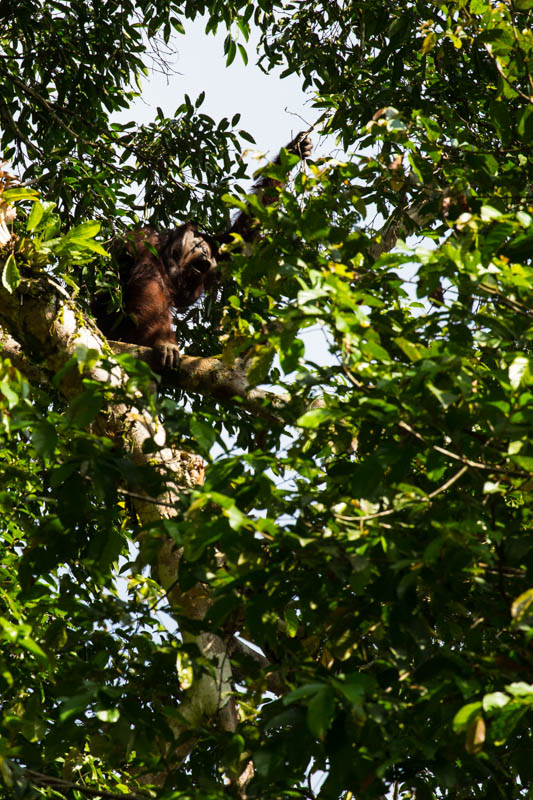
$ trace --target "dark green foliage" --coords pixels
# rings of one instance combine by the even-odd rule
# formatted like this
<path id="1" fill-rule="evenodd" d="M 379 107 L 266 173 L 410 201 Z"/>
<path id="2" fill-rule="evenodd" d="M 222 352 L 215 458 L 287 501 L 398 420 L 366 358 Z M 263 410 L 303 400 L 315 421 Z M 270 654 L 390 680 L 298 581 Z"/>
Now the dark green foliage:
<path id="1" fill-rule="evenodd" d="M 209 463 L 204 485 L 182 495 L 177 517 L 149 528 L 152 551 L 168 535 L 184 550 L 179 582 L 183 591 L 204 580 L 213 595 L 206 626 L 222 636 L 237 633 L 264 651 L 269 667 L 238 651 L 232 657 L 242 721 L 235 735 L 209 727 L 194 731 L 196 746 L 184 766 L 173 760 L 184 673 L 197 679 L 213 666 L 155 615 L 169 606 L 129 551 L 140 531 L 127 492 L 160 492 L 162 476 L 136 466 L 93 422 L 116 402 L 153 404 L 147 371 L 123 357 L 131 382 L 119 393 L 92 383 L 67 407 L 53 388 L 30 386 L 7 361 L 0 367 L 1 461 L 0 763 L 4 798 L 69 797 L 67 789 L 30 788 L 25 768 L 115 792 L 132 791 L 144 773 L 168 776 L 153 795 L 163 800 L 238 797 L 235 779 L 251 757 L 256 768 L 247 796 L 261 798 L 377 799 L 395 787 L 396 797 L 512 800 L 532 796 L 533 631 L 533 393 L 532 4 L 457 0 L 440 5 L 419 2 L 253 2 L 245 1 L 105 3 L 17 3 L 3 22 L 0 112 L 4 153 L 50 203 L 35 204 L 15 255 L 2 272 L 3 285 L 16 292 L 23 269 L 45 265 L 71 285 L 94 281 L 95 216 L 110 236 L 118 218 L 134 219 L 132 183 L 140 185 L 153 224 L 195 216 L 216 229 L 227 210 L 221 197 L 242 173 L 238 139 L 229 120 L 212 121 L 186 96 L 171 121 L 160 114 L 149 127 L 109 126 L 108 113 L 128 106 L 152 37 L 179 32 L 183 20 L 205 12 L 208 30 L 228 27 L 225 51 L 230 64 L 253 24 L 261 28 L 261 64 L 300 73 L 316 93 L 315 107 L 331 110 L 324 126 L 350 153 L 308 166 L 274 206 L 252 205 L 265 235 L 251 250 L 234 254 L 219 292 L 181 324 L 195 354 L 223 351 L 228 364 L 244 353 L 253 357 L 250 382 L 276 385 L 293 396 L 280 426 L 206 397 L 162 394 L 156 402 L 171 444 L 201 453 Z M 177 616 L 181 634 L 196 634 L 200 624 Z M 386 241 L 385 218 L 396 235 L 379 257 L 376 246 Z M 319 350 L 308 344 L 317 328 L 323 333 Z"/>

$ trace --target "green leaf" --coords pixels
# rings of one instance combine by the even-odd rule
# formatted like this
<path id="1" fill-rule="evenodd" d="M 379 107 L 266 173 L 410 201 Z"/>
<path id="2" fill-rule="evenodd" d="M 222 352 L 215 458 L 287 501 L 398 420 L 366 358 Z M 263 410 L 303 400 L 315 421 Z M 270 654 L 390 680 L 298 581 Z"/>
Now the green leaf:
<path id="1" fill-rule="evenodd" d="M 530 375 L 529 362 L 529 358 L 522 356 L 517 356 L 513 361 L 508 370 L 509 378 L 512 388 L 517 389 L 522 383 L 526 381 Z"/>
<path id="2" fill-rule="evenodd" d="M 317 409 L 312 409 L 301 416 L 296 423 L 299 427 L 312 429 L 317 428 L 325 422 L 331 421 L 331 411 L 326 408 L 319 408 Z"/>
<path id="3" fill-rule="evenodd" d="M 530 456 L 514 455 L 512 457 L 512 461 L 520 467 L 525 470 L 533 473 L 533 457 Z"/>
<path id="4" fill-rule="evenodd" d="M 371 340 L 361 343 L 361 349 L 364 356 L 370 360 L 374 359 L 381 362 L 389 362 L 391 359 L 389 353 L 381 345 L 374 341 Z"/>
<path id="5" fill-rule="evenodd" d="M 434 394 L 443 408 L 446 409 L 451 405 L 455 403 L 459 398 L 459 396 L 451 392 L 442 390 L 436 386 L 431 381 L 427 381 L 427 386 L 430 391 Z"/>
<path id="6" fill-rule="evenodd" d="M 533 589 L 528 589 L 513 601 L 511 608 L 511 613 L 516 624 L 529 628 L 533 627 Z"/>
<path id="7" fill-rule="evenodd" d="M 531 105 L 527 105 L 520 118 L 517 129 L 519 136 L 528 142 L 533 134 L 533 109 Z M 533 8 L 533 0 L 531 0 L 531 8 Z"/>
<path id="8" fill-rule="evenodd" d="M 209 452 L 211 448 L 214 444 L 217 438 L 217 433 L 215 428 L 210 424 L 198 418 L 192 417 L 190 420 L 189 425 L 191 434 L 198 444 L 205 452 Z"/>
<path id="9" fill-rule="evenodd" d="M 247 516 L 238 509 L 236 505 L 233 505 L 225 510 L 224 513 L 228 520 L 230 526 L 233 530 L 237 531 L 243 528 L 249 528 L 250 524 Z"/>
<path id="10" fill-rule="evenodd" d="M 15 390 L 15 387 L 6 382 L 2 382 L 0 385 L 0 393 L 4 396 L 8 403 L 8 408 L 13 408 L 19 403 L 21 399 L 20 394 L 17 386 L 17 390 Z"/>
<path id="11" fill-rule="evenodd" d="M 319 739 L 323 740 L 332 722 L 335 708 L 335 703 L 334 694 L 331 688 L 327 687 L 317 692 L 311 699 L 308 704 L 307 711 L 307 723 L 311 733 Z"/>
<path id="12" fill-rule="evenodd" d="M 96 714 L 97 718 L 103 722 L 109 723 L 113 723 L 117 722 L 120 718 L 120 713 L 119 709 L 104 709 L 96 710 Z"/>
<path id="13" fill-rule="evenodd" d="M 453 730 L 457 733 L 465 730 L 470 723 L 474 718 L 478 717 L 482 710 L 482 702 L 473 702 L 462 707 L 455 715 L 453 721 Z"/>
<path id="14" fill-rule="evenodd" d="M 302 340 L 298 338 L 293 338 L 284 349 L 280 350 L 279 354 L 281 367 L 286 374 L 288 374 L 299 368 L 300 360 L 305 356 L 305 346 Z"/>
<path id="15" fill-rule="evenodd" d="M 483 701 L 483 708 L 485 712 L 488 712 L 499 709 L 506 705 L 510 700 L 509 696 L 502 692 L 495 692 L 484 696 Z"/>
<path id="16" fill-rule="evenodd" d="M 53 454 L 58 441 L 58 435 L 54 427 L 46 421 L 43 421 L 35 424 L 32 429 L 32 442 L 38 454 L 42 456 L 50 456 Z"/>
<path id="17" fill-rule="evenodd" d="M 95 252 L 106 257 L 110 257 L 110 254 L 104 249 L 102 245 L 97 242 L 90 239 L 74 237 L 69 237 L 69 243 L 77 246 L 83 249 L 87 249 L 93 252 Z"/>
<path id="18" fill-rule="evenodd" d="M 508 692 L 512 695 L 516 697 L 531 697 L 533 694 L 533 684 L 529 684 L 524 682 L 515 682 L 510 684 L 505 687 Z"/>
<path id="19" fill-rule="evenodd" d="M 18 200 L 37 200 L 38 196 L 38 192 L 36 190 L 26 187 L 17 187 L 5 190 L 2 194 L 2 199 L 8 203 L 12 203 Z"/>
<path id="20" fill-rule="evenodd" d="M 33 231 L 39 224 L 43 217 L 44 213 L 44 209 L 42 204 L 38 200 L 33 206 L 27 221 L 26 230 L 29 232 Z"/>
<path id="21" fill-rule="evenodd" d="M 248 63 L 248 57 L 246 49 L 243 45 L 239 43 L 237 46 L 241 56 L 243 62 L 246 66 Z"/>
<path id="22" fill-rule="evenodd" d="M 527 705 L 515 701 L 511 701 L 502 709 L 498 715 L 492 719 L 490 729 L 491 737 L 497 746 L 502 746 L 511 736 L 514 730 L 522 718 L 529 710 Z"/>
<path id="23" fill-rule="evenodd" d="M 20 640 L 20 645 L 34 655 L 41 663 L 48 664 L 48 656 L 41 648 L 31 637 L 25 637 Z"/>
<path id="24" fill-rule="evenodd" d="M 99 233 L 101 227 L 101 223 L 96 221 L 88 221 L 80 224 L 71 229 L 65 236 L 65 239 L 75 239 L 81 241 L 93 238 L 95 236 Z"/>
<path id="25" fill-rule="evenodd" d="M 437 42 L 437 37 L 435 32 L 431 31 L 424 39 L 421 51 L 421 55 L 424 56 L 431 50 L 432 50 Z"/>
<path id="26" fill-rule="evenodd" d="M 230 66 L 234 60 L 237 52 L 237 44 L 231 37 L 228 43 L 227 52 L 226 67 Z"/>
<path id="27" fill-rule="evenodd" d="M 497 209 L 487 205 L 481 207 L 480 213 L 481 219 L 485 222 L 489 222 L 498 219 L 502 216 L 502 212 Z"/>
<path id="28" fill-rule="evenodd" d="M 251 360 L 247 373 L 247 379 L 251 386 L 255 386 L 262 383 L 267 379 L 270 368 L 275 355 L 275 349 L 267 345 L 257 347 Z"/>
<path id="29" fill-rule="evenodd" d="M 323 683 L 317 682 L 315 683 L 307 683 L 288 693 L 283 699 L 283 703 L 286 705 L 293 703 L 305 698 L 312 696 L 328 687 Z"/>
<path id="30" fill-rule="evenodd" d="M 362 673 L 347 675 L 345 680 L 341 681 L 335 681 L 335 688 L 343 694 L 349 702 L 359 706 L 366 695 L 376 689 L 376 684 L 373 677 Z"/>
<path id="31" fill-rule="evenodd" d="M 2 271 L 2 284 L 7 291 L 11 294 L 20 285 L 21 277 L 13 253 L 10 253 L 5 262 Z"/>
<path id="32" fill-rule="evenodd" d="M 328 292 L 324 287 L 319 286 L 312 289 L 311 288 L 299 291 L 297 297 L 298 305 L 302 306 L 311 305 L 316 301 L 328 296 Z"/>
<path id="33" fill-rule="evenodd" d="M 294 638 L 298 632 L 299 622 L 298 617 L 294 609 L 286 609 L 284 613 L 284 617 L 286 628 L 287 634 L 290 638 Z"/>
<path id="34" fill-rule="evenodd" d="M 63 722 L 75 716 L 84 717 L 88 707 L 94 700 L 96 693 L 96 687 L 90 686 L 87 691 L 76 694 L 69 695 L 61 698 L 61 710 L 58 718 Z"/>
<path id="35" fill-rule="evenodd" d="M 418 345 L 411 342 L 402 337 L 395 337 L 394 341 L 397 345 L 412 362 L 415 362 L 425 356 L 425 350 Z"/>
<path id="36" fill-rule="evenodd" d="M 103 398 L 99 395 L 91 392 L 87 392 L 79 395 L 73 399 L 69 407 L 68 414 L 72 424 L 80 428 L 85 428 L 90 425 L 101 411 L 103 404 Z"/>

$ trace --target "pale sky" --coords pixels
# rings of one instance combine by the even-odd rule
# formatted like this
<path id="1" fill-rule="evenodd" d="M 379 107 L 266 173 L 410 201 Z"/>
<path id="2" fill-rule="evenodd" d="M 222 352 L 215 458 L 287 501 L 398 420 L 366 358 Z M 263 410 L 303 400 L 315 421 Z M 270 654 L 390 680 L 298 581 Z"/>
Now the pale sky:
<path id="1" fill-rule="evenodd" d="M 193 22 L 186 21 L 186 35 L 174 35 L 172 46 L 176 51 L 167 59 L 176 73 L 168 77 L 152 71 L 143 89 L 143 97 L 134 104 L 133 109 L 113 117 L 119 121 L 134 120 L 139 123 L 148 123 L 155 118 L 157 105 L 161 107 L 166 116 L 172 117 L 186 93 L 194 101 L 203 90 L 206 95 L 201 111 L 217 120 L 240 113 L 241 119 L 237 127 L 246 130 L 254 136 L 258 151 L 272 156 L 296 134 L 310 126 L 320 115 L 321 111 L 311 107 L 312 98 L 301 90 L 302 81 L 296 76 L 279 79 L 280 69 L 266 75 L 256 66 L 258 37 L 252 34 L 247 44 L 242 37 L 238 40 L 247 50 L 249 62 L 245 67 L 239 52 L 230 67 L 226 67 L 223 45 L 227 30 L 221 28 L 216 35 L 205 33 L 206 17 Z"/>

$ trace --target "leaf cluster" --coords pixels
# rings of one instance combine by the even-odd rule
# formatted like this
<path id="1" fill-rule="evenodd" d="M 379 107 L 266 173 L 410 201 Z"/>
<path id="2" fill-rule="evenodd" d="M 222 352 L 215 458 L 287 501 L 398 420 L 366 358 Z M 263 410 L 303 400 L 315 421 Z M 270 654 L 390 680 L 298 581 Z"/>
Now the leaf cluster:
<path id="1" fill-rule="evenodd" d="M 132 793 L 142 785 L 160 799 L 239 797 L 238 776 L 254 762 L 248 797 L 362 798 L 480 798 L 514 800 L 531 794 L 533 510 L 533 274 L 531 2 L 333 2 L 318 4 L 240 0 L 123 4 L 23 3 L 2 29 L 3 148 L 50 201 L 25 195 L 33 210 L 19 216 L 19 239 L 1 278 L 13 293 L 29 266 L 77 282 L 83 295 L 91 278 L 97 220 L 135 219 L 139 194 L 154 225 L 192 216 L 214 225 L 244 200 L 227 192 L 242 175 L 237 119 L 214 122 L 185 96 L 172 120 L 160 113 L 149 126 L 109 125 L 108 113 L 126 106 L 147 63 L 150 42 L 181 29 L 182 19 L 206 12 L 208 33 L 224 26 L 228 63 L 238 53 L 236 28 L 246 41 L 252 24 L 260 27 L 262 66 L 301 73 L 318 109 L 330 110 L 323 131 L 336 136 L 346 152 L 310 163 L 270 206 L 252 199 L 247 207 L 262 228 L 259 242 L 228 246 L 221 287 L 178 328 L 203 353 L 220 349 L 227 364 L 246 359 L 249 383 L 291 395 L 277 422 L 215 399 L 164 391 L 154 400 L 148 371 L 128 356 L 120 359 L 130 378 L 120 390 L 86 379 L 81 393 L 67 405 L 55 382 L 27 381 L 8 359 L 0 363 L 1 480 L 0 758 L 4 797 L 64 797 L 85 787 Z M 104 431 L 106 416 L 120 403 L 153 410 L 164 418 L 168 445 L 201 453 L 207 463 L 205 484 L 182 492 L 172 518 L 140 525 L 130 500 L 141 491 L 156 499 L 172 476 L 136 464 Z M 186 726 L 179 705 L 215 665 L 190 642 L 202 631 L 227 640 L 241 722 L 233 734 L 210 725 Z M 179 589 L 209 586 L 210 606 L 202 623 L 175 608 L 147 574 L 135 546 L 141 534 L 147 561 L 169 537 L 181 550 Z M 96 356 L 82 347 L 70 367 L 82 371 Z M 178 756 L 190 736 L 196 744 L 183 765 Z M 279 180 L 291 165 L 289 156 L 269 175 Z"/>

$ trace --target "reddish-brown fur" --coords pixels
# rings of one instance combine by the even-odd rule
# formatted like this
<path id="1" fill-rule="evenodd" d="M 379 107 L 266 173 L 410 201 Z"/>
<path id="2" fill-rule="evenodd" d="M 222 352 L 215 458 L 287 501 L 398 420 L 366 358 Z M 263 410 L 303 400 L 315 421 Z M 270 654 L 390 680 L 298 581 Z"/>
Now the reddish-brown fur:
<path id="1" fill-rule="evenodd" d="M 115 318 L 107 312 L 103 298 L 97 298 L 92 306 L 102 332 L 110 338 L 157 348 L 163 366 L 177 367 L 179 363 L 179 350 L 172 324 L 172 307 L 183 308 L 195 302 L 211 282 L 216 265 L 216 239 L 199 233 L 193 223 L 186 223 L 170 231 L 158 232 L 148 227 L 132 232 L 114 250 L 115 259 L 119 265 L 123 294 L 123 303 L 126 313 L 122 318 Z M 252 241 L 257 235 L 248 214 L 242 212 L 226 233 L 216 237 L 218 242 L 231 241 L 231 233 L 239 233 L 246 241 Z M 269 191 L 277 182 L 266 178 L 258 181 L 255 188 L 266 206 L 275 200 L 276 192 Z M 307 137 L 299 135 L 287 148 L 304 159 L 310 155 L 311 143 Z"/>
<path id="2" fill-rule="evenodd" d="M 210 281 L 216 264 L 214 243 L 210 238 L 199 233 L 191 222 L 169 231 L 159 233 L 147 227 L 129 234 L 126 242 L 121 242 L 115 253 L 115 258 L 119 265 L 123 294 L 123 304 L 127 314 L 118 321 L 109 317 L 98 301 L 94 304 L 94 311 L 102 331 L 111 338 L 156 348 L 159 352 L 163 366 L 177 366 L 179 362 L 179 351 L 172 325 L 172 307 L 186 307 L 192 304 L 202 293 Z"/>

